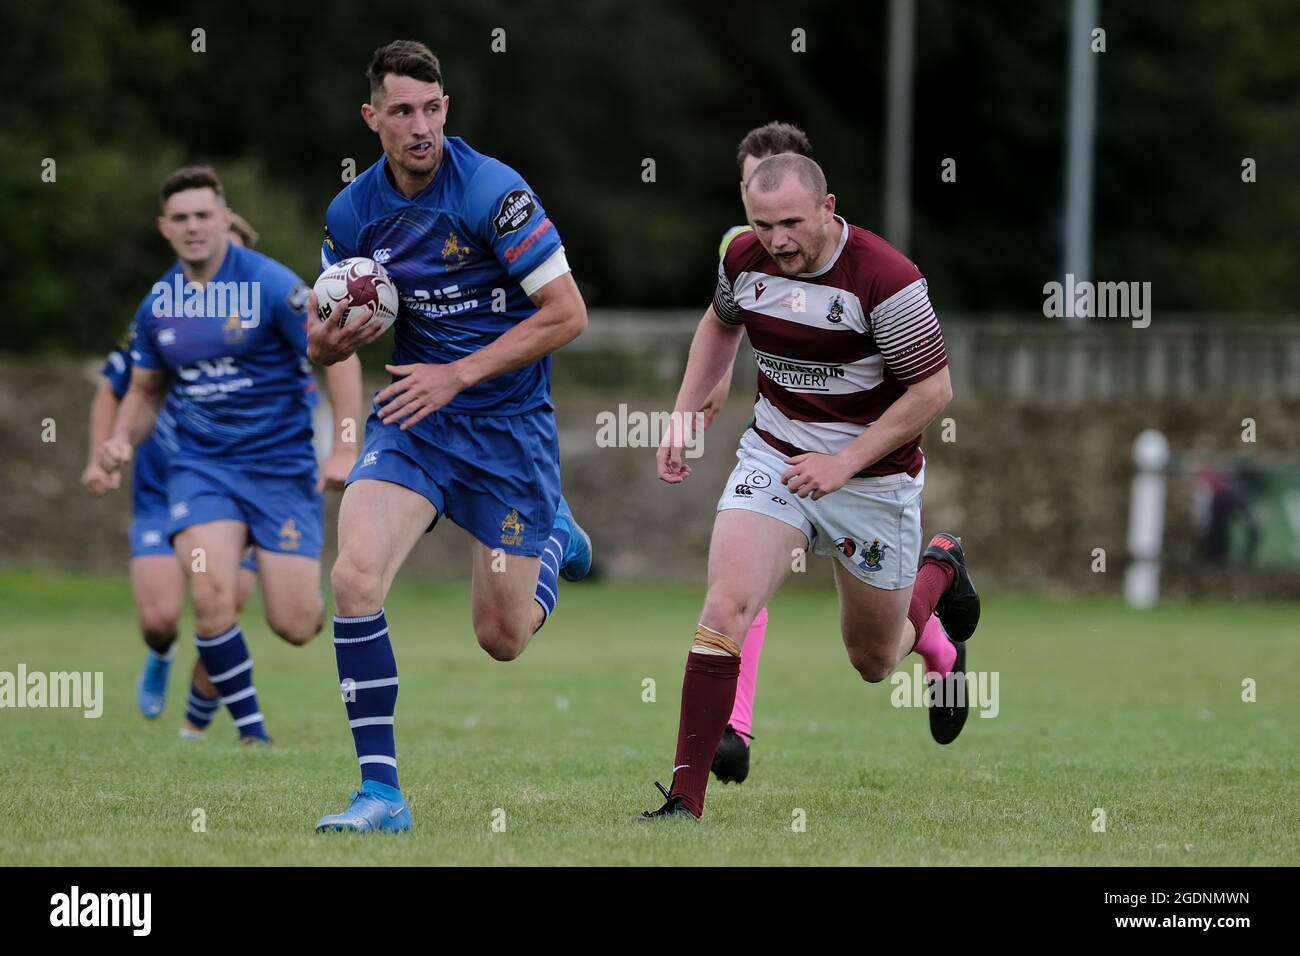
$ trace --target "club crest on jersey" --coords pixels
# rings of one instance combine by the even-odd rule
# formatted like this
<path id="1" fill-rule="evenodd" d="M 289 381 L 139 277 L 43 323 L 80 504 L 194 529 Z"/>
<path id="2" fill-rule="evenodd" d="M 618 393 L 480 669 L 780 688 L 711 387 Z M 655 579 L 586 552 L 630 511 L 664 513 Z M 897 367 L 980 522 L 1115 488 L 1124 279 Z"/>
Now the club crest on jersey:
<path id="1" fill-rule="evenodd" d="M 223 329 L 223 334 L 224 338 L 227 343 L 237 343 L 243 338 L 244 332 L 242 322 L 238 314 L 232 314 L 225 322 Z"/>
<path id="2" fill-rule="evenodd" d="M 299 548 L 301 539 L 301 532 L 297 529 L 293 519 L 287 519 L 282 525 L 279 532 L 279 542 L 282 549 L 288 551 L 294 551 Z"/>
<path id="3" fill-rule="evenodd" d="M 498 238 L 502 238 L 522 228 L 532 217 L 536 209 L 536 204 L 530 193 L 524 189 L 511 190 L 503 199 L 494 221 L 495 232 Z"/>
<path id="4" fill-rule="evenodd" d="M 844 313 L 844 306 L 842 298 L 837 294 L 831 300 L 826 317 L 828 322 L 834 324 L 838 324 L 843 321 Z"/>
<path id="5" fill-rule="evenodd" d="M 502 545 L 521 546 L 525 527 L 516 509 L 511 509 L 501 523 L 502 534 L 500 539 Z"/>
<path id="6" fill-rule="evenodd" d="M 458 271 L 464 264 L 465 260 L 470 252 L 470 248 L 460 240 L 456 233 L 452 232 L 443 243 L 441 254 L 444 266 L 448 272 Z"/>

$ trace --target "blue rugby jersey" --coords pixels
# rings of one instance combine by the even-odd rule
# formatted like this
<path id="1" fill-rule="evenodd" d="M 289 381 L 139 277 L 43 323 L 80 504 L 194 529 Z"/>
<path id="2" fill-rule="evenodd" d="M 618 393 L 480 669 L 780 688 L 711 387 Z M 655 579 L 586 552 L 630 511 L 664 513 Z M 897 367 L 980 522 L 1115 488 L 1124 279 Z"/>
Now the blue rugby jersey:
<path id="1" fill-rule="evenodd" d="M 432 182 L 412 200 L 403 196 L 389 180 L 384 156 L 340 192 L 328 207 L 321 268 L 354 256 L 371 257 L 385 266 L 399 289 L 400 299 L 392 364 L 446 364 L 477 351 L 537 311 L 520 283 L 561 249 L 561 240 L 536 195 L 513 169 L 472 149 L 458 137 L 444 138 L 442 163 Z M 487 415 L 512 415 L 540 408 L 550 409 L 550 356 L 463 391 L 445 407 L 452 412 Z M 419 431 L 428 419 L 413 426 Z"/>
<path id="2" fill-rule="evenodd" d="M 130 358 L 143 369 L 170 371 L 176 378 L 167 405 L 172 406 L 177 456 L 215 459 L 230 463 L 272 463 L 281 473 L 314 469 L 311 413 L 316 387 L 306 355 L 307 286 L 287 268 L 259 252 L 230 243 L 218 272 L 205 287 L 186 282 L 179 261 L 156 283 L 137 311 Z"/>

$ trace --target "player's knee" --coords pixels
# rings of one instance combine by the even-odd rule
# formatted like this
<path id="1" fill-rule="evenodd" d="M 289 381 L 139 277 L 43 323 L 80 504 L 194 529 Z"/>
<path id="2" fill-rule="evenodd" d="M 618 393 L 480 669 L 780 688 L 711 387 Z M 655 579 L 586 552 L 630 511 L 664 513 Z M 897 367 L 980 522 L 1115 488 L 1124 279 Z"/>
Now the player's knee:
<path id="1" fill-rule="evenodd" d="M 383 600 L 382 577 L 378 571 L 373 571 L 362 567 L 345 555 L 339 555 L 331 571 L 331 585 L 337 608 L 345 614 L 361 610 L 381 607 Z"/>
<path id="2" fill-rule="evenodd" d="M 196 613 L 202 617 L 233 614 L 235 607 L 235 589 L 212 574 L 195 574 L 191 580 L 190 591 Z"/>
<path id="3" fill-rule="evenodd" d="M 176 638 L 181 612 L 181 604 L 169 602 L 146 602 L 139 607 L 139 624 L 146 643 L 156 650 L 167 647 Z"/>
<path id="4" fill-rule="evenodd" d="M 312 640 L 323 628 L 323 602 L 319 601 L 312 604 L 306 604 L 268 614 L 268 624 L 274 633 L 287 642 L 295 646 L 303 646 Z"/>
<path id="5" fill-rule="evenodd" d="M 894 670 L 894 661 L 870 653 L 851 656 L 851 662 L 865 682 L 876 683 L 884 680 Z"/>
<path id="6" fill-rule="evenodd" d="M 488 620 L 475 622 L 475 632 L 479 645 L 495 660 L 505 662 L 514 660 L 521 655 L 527 643 L 528 636 L 523 629 L 515 626 L 501 617 L 494 617 Z"/>

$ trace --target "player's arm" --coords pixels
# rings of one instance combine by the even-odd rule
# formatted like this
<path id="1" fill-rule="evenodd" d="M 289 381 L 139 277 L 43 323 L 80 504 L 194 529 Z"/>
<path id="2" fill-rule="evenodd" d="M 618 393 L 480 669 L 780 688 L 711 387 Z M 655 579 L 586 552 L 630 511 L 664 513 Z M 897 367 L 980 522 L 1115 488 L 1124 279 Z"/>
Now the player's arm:
<path id="1" fill-rule="evenodd" d="M 785 459 L 791 467 L 782 477 L 787 488 L 801 498 L 810 496 L 815 500 L 843 486 L 850 478 L 922 433 L 949 403 L 952 397 L 949 370 L 945 367 L 926 379 L 907 386 L 906 392 L 861 434 L 835 456 L 809 453 Z"/>
<path id="2" fill-rule="evenodd" d="M 675 404 L 670 427 L 657 453 L 657 469 L 659 478 L 669 483 L 679 483 L 690 475 L 690 468 L 684 463 L 684 451 L 694 429 L 706 424 L 698 418 L 708 396 L 726 379 L 730 378 L 743 332 L 743 325 L 721 319 L 712 303 L 707 309 L 693 337 L 683 378 Z"/>
<path id="3" fill-rule="evenodd" d="M 92 496 L 99 496 L 120 486 L 120 473 L 108 473 L 100 465 L 98 459 L 100 449 L 109 436 L 119 407 L 119 401 L 108 379 L 101 376 L 90 406 L 89 425 L 89 437 L 86 464 L 81 477 L 81 483 Z"/>
<path id="4" fill-rule="evenodd" d="M 319 489 L 340 490 L 358 456 L 360 435 L 358 425 L 361 406 L 362 388 L 361 365 L 359 358 L 352 356 L 326 367 L 324 374 L 326 391 L 333 415 L 333 442 L 331 452 L 320 471 Z"/>
<path id="5" fill-rule="evenodd" d="M 130 386 L 120 405 L 110 436 L 100 447 L 99 463 L 106 472 L 116 472 L 131 459 L 133 449 L 147 439 L 156 425 L 157 417 L 166 397 L 169 375 L 161 369 L 147 369 L 138 364 L 132 370 Z"/>
<path id="6" fill-rule="evenodd" d="M 529 296 L 537 311 L 505 332 L 489 345 L 454 362 L 442 364 L 385 365 L 386 369 L 399 378 L 376 396 L 380 417 L 384 422 L 401 421 L 403 431 L 450 401 L 461 391 L 541 359 L 577 338 L 587 326 L 586 306 L 571 273 L 566 271 L 537 289 Z"/>
<path id="7" fill-rule="evenodd" d="M 511 328 L 486 347 L 446 366 L 456 370 L 460 391 L 532 363 L 558 350 L 573 341 L 586 329 L 588 320 L 585 303 L 571 273 L 565 272 L 536 290 L 529 298 L 538 309 L 534 314 Z M 400 367 L 389 367 L 390 371 L 401 374 Z"/>
<path id="8" fill-rule="evenodd" d="M 730 367 L 724 371 L 722 378 L 719 382 L 707 396 L 700 410 L 703 416 L 701 424 L 705 428 L 710 426 L 728 399 L 732 384 L 733 367 Z"/>

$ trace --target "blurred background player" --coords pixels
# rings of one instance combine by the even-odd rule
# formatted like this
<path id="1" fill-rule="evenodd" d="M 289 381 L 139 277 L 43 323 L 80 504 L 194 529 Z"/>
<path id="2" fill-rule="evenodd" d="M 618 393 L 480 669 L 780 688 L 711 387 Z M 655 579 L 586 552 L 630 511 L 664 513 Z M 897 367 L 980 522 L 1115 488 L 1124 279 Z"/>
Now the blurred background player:
<path id="1" fill-rule="evenodd" d="M 449 104 L 438 59 L 424 44 L 398 40 L 377 50 L 369 66 L 370 100 L 361 107 L 363 121 L 380 139 L 384 155 L 335 197 L 327 212 L 322 264 L 385 250 L 384 264 L 402 293 L 389 386 L 376 394 L 362 457 L 349 476 L 339 515 L 339 555 L 330 577 L 336 602 L 335 656 L 363 782 L 346 811 L 321 818 L 316 830 L 397 831 L 411 828 L 411 815 L 398 784 L 394 729 L 398 674 L 383 605 L 392 581 L 413 547 L 444 513 L 472 535 L 472 620 L 478 643 L 496 660 L 516 659 L 555 608 L 560 575 L 575 581 L 590 571 L 591 545 L 561 496 L 557 434 L 549 388 L 551 355 L 586 328 L 586 308 L 567 263 L 559 235 L 532 190 L 513 169 L 444 134 Z M 377 338 L 378 329 L 324 321 L 312 324 L 310 357 L 327 366 Z"/>
<path id="2" fill-rule="evenodd" d="M 169 456 L 175 452 L 174 399 L 170 394 L 151 436 L 137 449 L 132 478 L 132 519 L 130 531 L 130 576 L 141 632 L 149 651 L 137 685 L 138 706 L 145 718 L 156 719 L 164 709 L 180 616 L 184 600 L 184 573 L 168 540 L 169 508 L 166 490 Z M 109 475 L 96 461 L 100 447 L 109 436 L 121 401 L 129 386 L 132 364 L 130 349 L 134 331 L 133 323 L 119 346 L 108 355 L 90 408 L 89 449 L 81 483 L 95 497 L 120 486 L 120 473 Z M 201 735 L 219 705 L 200 659 L 195 662 L 183 736 Z M 250 548 L 241 566 L 236 595 L 237 612 L 241 611 L 256 585 L 256 562 Z M 259 236 L 244 218 L 231 211 L 230 242 L 252 248 Z"/>
<path id="3" fill-rule="evenodd" d="M 734 239 L 719 265 L 717 292 L 696 333 L 674 411 L 681 415 L 699 407 L 735 359 L 742 332 L 747 332 L 760 367 L 755 423 L 741 440 L 737 463 L 719 502 L 710 546 L 708 592 L 685 670 L 676 757 L 665 804 L 644 818 L 701 816 L 712 760 L 734 702 L 742 645 L 754 617 L 791 570 L 790 554 L 809 547 L 834 558 L 843 639 L 852 664 L 867 682 L 880 682 L 914 649 L 922 656 L 928 673 L 960 675 L 965 669 L 964 644 L 978 625 L 979 604 L 958 539 L 942 532 L 921 549 L 920 497 L 925 475 L 919 435 L 952 398 L 943 336 L 928 298 L 926 283 L 914 264 L 882 239 L 835 216 L 835 200 L 818 165 L 807 157 L 783 153 L 760 162 L 746 186 L 746 207 L 754 232 Z M 673 485 L 689 477 L 680 429 L 659 448 L 658 477 Z M 964 697 L 960 706 L 929 708 L 932 733 L 943 743 L 956 737 L 968 714 Z M 929 627 L 936 611 L 945 628 Z"/>
<path id="4" fill-rule="evenodd" d="M 145 298 L 135 316 L 130 384 L 110 436 L 100 448 L 100 466 L 111 474 L 117 472 L 151 433 L 169 393 L 175 400 L 171 415 L 175 445 L 168 481 L 169 535 L 188 581 L 195 613 L 198 651 L 212 683 L 244 741 L 269 741 L 252 678 L 252 660 L 238 623 L 237 587 L 242 554 L 250 541 L 255 549 L 270 629 L 292 644 L 303 645 L 324 625 L 318 560 L 323 536 L 320 485 L 337 486 L 356 456 L 355 445 L 342 439 L 360 403 L 360 366 L 354 358 L 325 374 L 335 420 L 335 446 L 320 475 L 312 446 L 311 397 L 316 388 L 305 356 L 307 287 L 286 267 L 230 239 L 231 220 L 219 179 L 209 167 L 186 167 L 170 175 L 162 188 L 159 228 L 179 258 Z"/>

